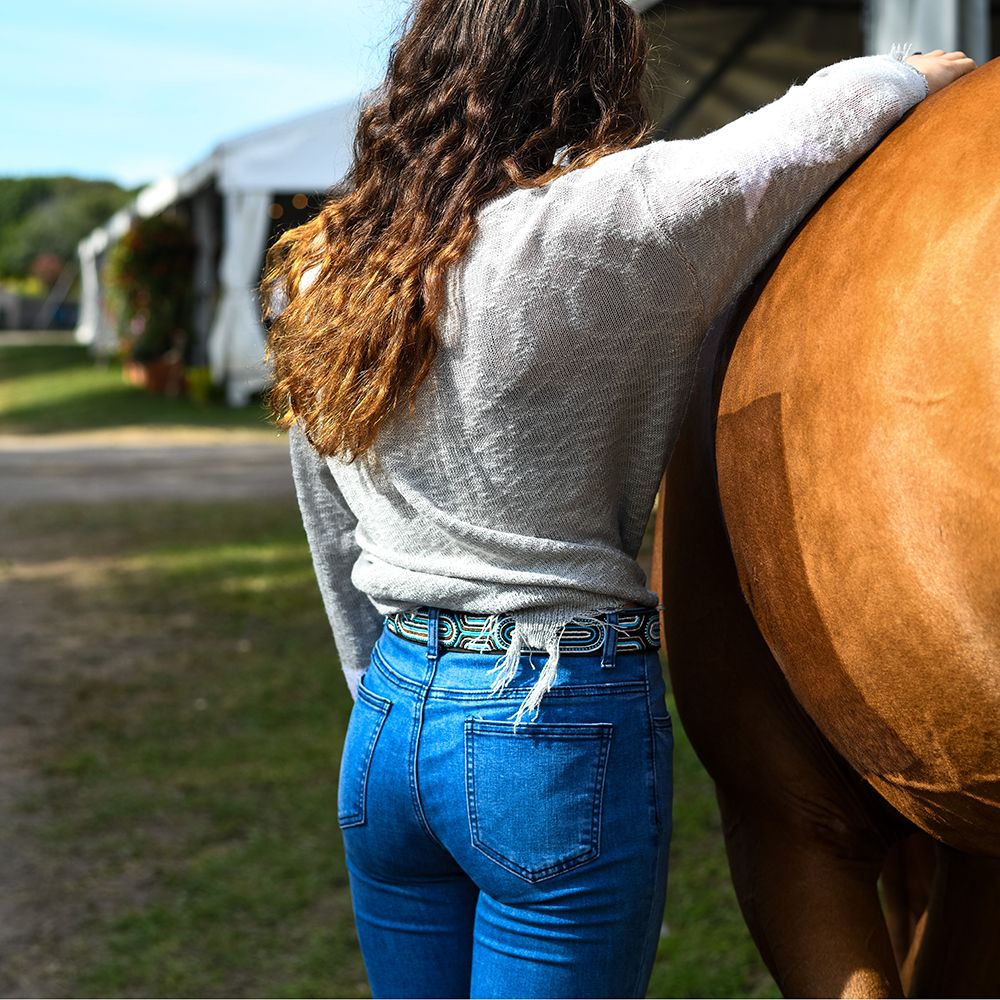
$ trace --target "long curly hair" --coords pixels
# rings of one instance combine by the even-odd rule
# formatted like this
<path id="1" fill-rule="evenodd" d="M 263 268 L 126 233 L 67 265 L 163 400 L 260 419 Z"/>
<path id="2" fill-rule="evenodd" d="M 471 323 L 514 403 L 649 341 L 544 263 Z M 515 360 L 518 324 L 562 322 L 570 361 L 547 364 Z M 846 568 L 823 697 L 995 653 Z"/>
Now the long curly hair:
<path id="1" fill-rule="evenodd" d="M 343 182 L 330 190 L 319 213 L 309 222 L 284 233 L 268 251 L 260 289 L 264 322 L 270 324 L 267 350 L 274 378 L 268 399 L 273 418 L 284 427 L 298 419 L 318 452 L 351 461 L 368 451 L 389 415 L 413 398 L 438 352 L 437 319 L 444 298 L 446 269 L 460 259 L 475 237 L 477 207 L 515 187 L 538 187 L 609 154 L 647 141 L 652 124 L 642 95 L 647 43 L 640 18 L 623 0 L 417 0 L 408 11 L 402 35 L 391 50 L 386 77 L 359 114 L 351 168 Z"/>

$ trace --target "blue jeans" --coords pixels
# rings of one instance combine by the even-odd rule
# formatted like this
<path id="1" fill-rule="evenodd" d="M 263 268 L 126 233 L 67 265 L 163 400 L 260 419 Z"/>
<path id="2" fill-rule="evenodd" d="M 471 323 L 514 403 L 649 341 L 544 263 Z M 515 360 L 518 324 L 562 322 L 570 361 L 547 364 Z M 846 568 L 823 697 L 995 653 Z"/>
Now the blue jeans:
<path id="1" fill-rule="evenodd" d="M 515 730 L 510 718 L 534 680 L 545 654 L 523 655 L 519 675 L 497 695 L 489 692 L 496 655 L 438 649 L 435 620 L 427 646 L 382 631 L 360 686 L 347 731 L 340 772 L 338 806 L 357 930 L 374 997 L 644 997 L 660 932 L 665 901 L 671 821 L 673 735 L 657 652 L 561 655 L 555 685 L 544 695 L 536 720 L 523 719 Z"/>

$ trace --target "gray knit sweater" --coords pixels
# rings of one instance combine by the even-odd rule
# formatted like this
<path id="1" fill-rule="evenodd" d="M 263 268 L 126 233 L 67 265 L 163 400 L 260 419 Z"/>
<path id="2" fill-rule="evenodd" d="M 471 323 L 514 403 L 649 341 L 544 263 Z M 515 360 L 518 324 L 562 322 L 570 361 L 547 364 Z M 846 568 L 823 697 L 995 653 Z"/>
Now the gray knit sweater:
<path id="1" fill-rule="evenodd" d="M 711 321 L 749 282 L 831 184 L 928 93 L 925 78 L 898 53 L 845 60 L 827 67 L 770 104 L 696 140 L 660 141 L 611 155 L 538 189 L 514 189 L 480 208 L 478 234 L 463 260 L 450 271 L 439 327 L 441 350 L 418 394 L 415 414 L 394 417 L 375 444 L 378 465 L 362 459 L 350 465 L 317 456 L 297 426 L 290 430 L 291 459 L 299 503 L 322 596 L 352 696 L 387 613 L 423 605 L 514 616 L 514 644 L 497 665 L 496 688 L 510 677 L 523 645 L 550 653 L 519 713 L 536 706 L 558 670 L 558 630 L 568 620 L 607 609 L 658 603 L 635 557 L 691 391 L 697 354 Z"/>

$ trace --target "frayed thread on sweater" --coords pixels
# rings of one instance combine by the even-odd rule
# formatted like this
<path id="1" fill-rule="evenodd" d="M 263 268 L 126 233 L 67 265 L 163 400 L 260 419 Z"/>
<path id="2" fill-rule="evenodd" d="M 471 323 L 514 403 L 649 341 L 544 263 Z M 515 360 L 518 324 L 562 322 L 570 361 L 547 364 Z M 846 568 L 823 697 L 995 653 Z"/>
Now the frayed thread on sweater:
<path id="1" fill-rule="evenodd" d="M 929 94 L 929 85 L 926 77 L 922 71 L 914 64 L 907 62 L 908 56 L 919 53 L 913 53 L 913 43 L 893 43 L 890 48 L 888 55 L 914 73 L 917 74 L 923 83 L 925 95 Z"/>

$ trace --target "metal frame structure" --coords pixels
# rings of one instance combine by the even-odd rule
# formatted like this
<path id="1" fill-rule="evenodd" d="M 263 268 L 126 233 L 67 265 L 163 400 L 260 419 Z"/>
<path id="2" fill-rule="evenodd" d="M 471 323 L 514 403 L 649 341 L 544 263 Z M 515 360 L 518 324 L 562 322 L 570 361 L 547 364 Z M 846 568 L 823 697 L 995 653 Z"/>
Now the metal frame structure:
<path id="1" fill-rule="evenodd" d="M 991 37 L 1000 34 L 1000 2 L 987 0 L 703 0 L 628 0 L 633 8 L 643 15 L 655 46 L 668 53 L 667 68 L 653 84 L 661 119 L 659 138 L 685 138 L 714 128 L 773 97 L 803 75 L 839 58 L 887 51 L 894 42 L 911 43 L 916 51 L 934 48 L 962 49 L 981 63 L 994 53 Z M 811 53 L 808 45 L 794 36 L 804 22 L 835 25 L 836 38 L 824 38 L 824 45 Z M 784 38 L 787 51 L 796 53 L 782 66 L 774 51 Z M 755 67 L 765 61 L 769 64 L 768 79 Z M 710 23 L 718 27 L 716 31 L 705 31 Z M 731 80 L 735 70 L 740 83 Z M 849 21 L 854 31 L 844 30 Z"/>

